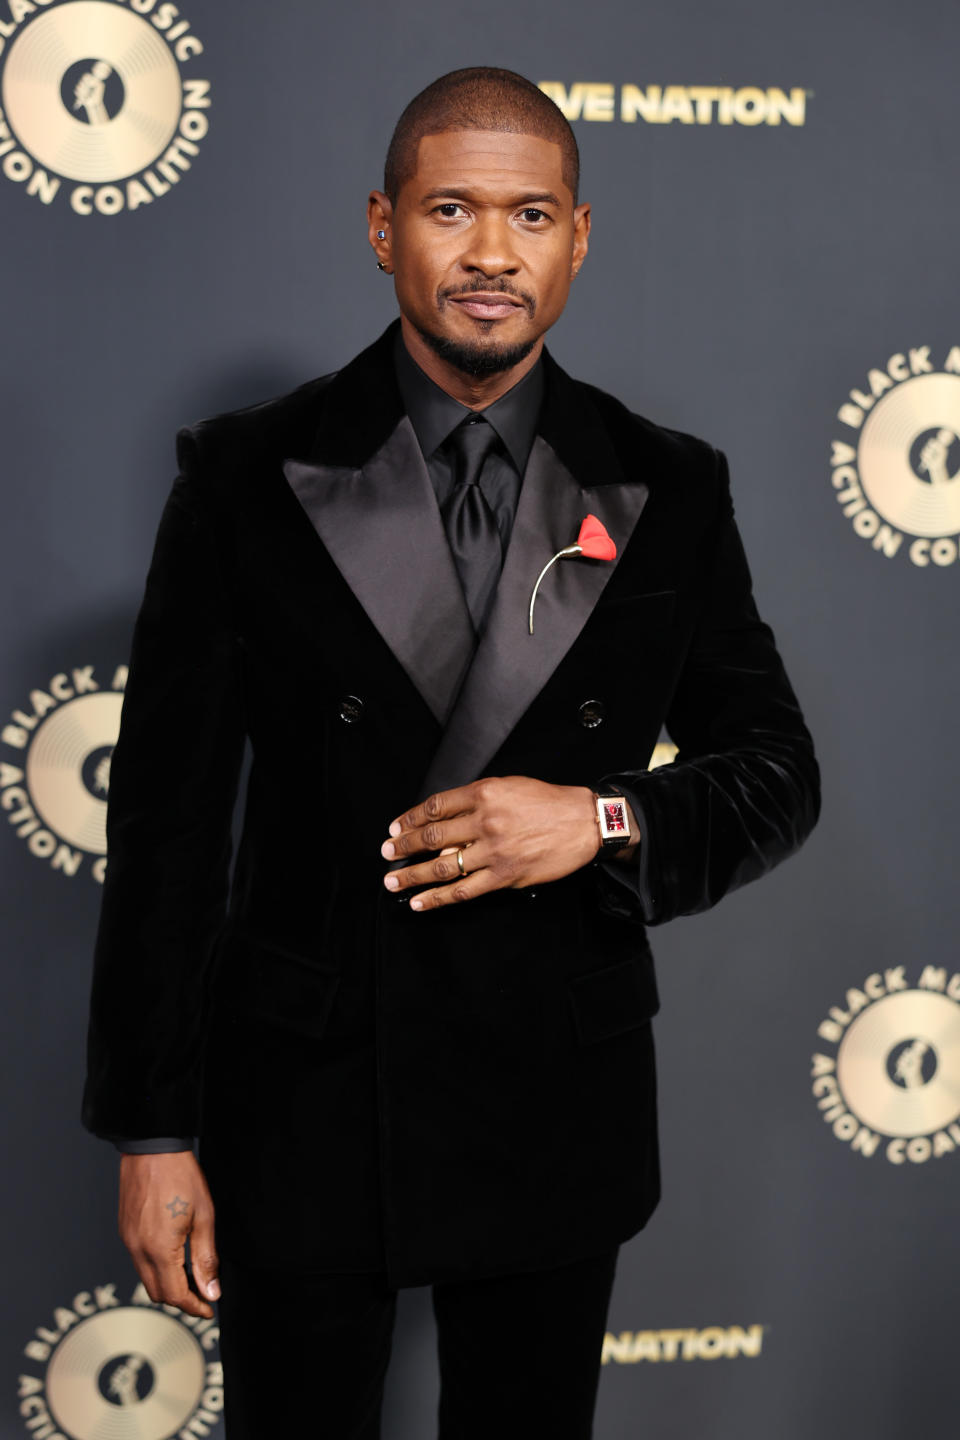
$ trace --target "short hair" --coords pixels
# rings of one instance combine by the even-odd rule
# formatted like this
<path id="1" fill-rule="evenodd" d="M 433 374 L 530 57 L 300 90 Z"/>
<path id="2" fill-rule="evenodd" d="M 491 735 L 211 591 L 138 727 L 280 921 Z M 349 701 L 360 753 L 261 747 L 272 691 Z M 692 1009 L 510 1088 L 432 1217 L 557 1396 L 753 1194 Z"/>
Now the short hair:
<path id="1" fill-rule="evenodd" d="M 426 136 L 457 130 L 485 130 L 534 135 L 560 146 L 563 179 L 577 201 L 579 178 L 579 151 L 572 128 L 558 106 L 530 80 L 509 70 L 492 67 L 473 67 L 456 70 L 438 78 L 411 100 L 399 118 L 387 152 L 384 176 L 384 191 L 394 204 L 404 183 L 416 174 L 418 143 Z"/>

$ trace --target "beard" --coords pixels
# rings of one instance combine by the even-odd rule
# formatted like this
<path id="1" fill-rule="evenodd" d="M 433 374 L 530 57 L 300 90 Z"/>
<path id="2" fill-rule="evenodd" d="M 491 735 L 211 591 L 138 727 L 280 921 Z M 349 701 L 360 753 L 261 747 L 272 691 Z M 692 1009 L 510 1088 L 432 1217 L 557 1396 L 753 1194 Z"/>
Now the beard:
<path id="1" fill-rule="evenodd" d="M 439 336 L 417 326 L 420 336 L 440 358 L 462 373 L 476 379 L 488 377 L 509 370 L 520 363 L 530 354 L 537 342 L 537 337 L 510 346 L 495 343 L 485 344 L 479 342 L 459 341 Z M 480 322 L 492 329 L 496 321 Z"/>
<path id="2" fill-rule="evenodd" d="M 440 358 L 465 375 L 477 379 L 503 373 L 520 363 L 531 353 L 539 337 L 511 345 L 455 340 L 437 335 L 416 325 L 419 335 Z M 445 308 L 445 301 L 451 294 L 462 295 L 480 291 L 508 293 L 522 300 L 532 319 L 536 309 L 536 299 L 532 295 L 518 290 L 502 279 L 492 280 L 477 278 L 474 282 L 454 290 L 438 292 L 438 300 L 441 310 Z M 480 336 L 489 336 L 497 322 L 491 320 L 478 322 Z"/>

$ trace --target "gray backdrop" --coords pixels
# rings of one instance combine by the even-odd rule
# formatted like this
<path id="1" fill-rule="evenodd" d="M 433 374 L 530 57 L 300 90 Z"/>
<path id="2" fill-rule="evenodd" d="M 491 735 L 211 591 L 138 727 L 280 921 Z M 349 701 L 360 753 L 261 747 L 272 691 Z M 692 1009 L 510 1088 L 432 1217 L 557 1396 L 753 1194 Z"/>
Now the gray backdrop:
<path id="1" fill-rule="evenodd" d="M 69 172 L 54 196 L 28 192 L 61 93 L 104 48 L 66 41 L 27 97 L 14 69 L 32 25 L 63 26 L 75 0 L 32 7 L 1 0 L 2 100 L 16 148 L 0 146 L 3 500 L 3 580 L 0 790 L 6 950 L 1 1048 L 7 1074 L 1 1436 L 48 1435 L 41 1405 L 52 1402 L 59 1433 L 79 1440 L 119 1414 L 98 1370 L 118 1348 L 98 1338 L 84 1364 L 100 1391 L 85 1409 L 51 1387 L 59 1330 L 79 1335 L 87 1292 L 111 1283 L 127 1305 L 135 1275 L 115 1235 L 115 1155 L 78 1128 L 85 1008 L 99 888 L 95 876 L 114 700 L 81 705 L 71 671 L 89 666 L 102 694 L 125 658 L 156 522 L 173 474 L 173 430 L 205 414 L 262 399 L 339 365 L 380 332 L 395 308 L 365 241 L 364 204 L 399 109 L 429 79 L 460 64 L 501 63 L 542 81 L 613 86 L 591 94 L 614 118 L 576 121 L 594 227 L 591 254 L 550 346 L 562 364 L 660 422 L 701 434 L 727 451 L 755 582 L 819 744 L 826 796 L 822 824 L 798 859 L 707 915 L 654 934 L 664 1005 L 658 1025 L 665 1198 L 649 1228 L 622 1253 L 596 1427 L 599 1438 L 802 1440 L 952 1434 L 960 1100 L 954 844 L 960 708 L 954 641 L 960 496 L 960 403 L 942 372 L 960 331 L 953 291 L 958 220 L 951 96 L 960 26 L 955 0 L 709 1 L 487 3 L 480 14 L 436 2 L 339 7 L 198 0 L 181 8 L 204 51 L 173 59 L 182 80 L 208 79 L 210 106 L 194 105 L 177 182 L 121 214 L 75 213 Z M 393 1440 L 430 1435 L 436 1382 L 427 1296 L 411 1291 L 402 1306 L 384 1433 Z M 623 85 L 647 86 L 757 88 L 762 98 L 709 99 L 671 91 L 662 122 L 618 118 Z M 769 87 L 802 92 L 803 123 L 771 124 L 761 102 Z M 860 429 L 837 419 L 853 388 L 873 403 Z M 214 1393 L 191 1433 L 223 1434 Z M 104 1 L 146 24 L 173 8 Z M 848 445 L 856 457 L 831 484 L 831 444 Z M 908 492 L 935 506 L 934 522 L 912 520 Z M 174 771 L 182 737 L 173 733 L 157 765 Z M 939 435 L 940 471 L 917 457 Z M 108 155 L 101 185 L 129 172 Z M 813 1054 L 823 1074 L 836 1077 L 811 1093 Z M 41 717 L 30 693 L 52 697 Z"/>

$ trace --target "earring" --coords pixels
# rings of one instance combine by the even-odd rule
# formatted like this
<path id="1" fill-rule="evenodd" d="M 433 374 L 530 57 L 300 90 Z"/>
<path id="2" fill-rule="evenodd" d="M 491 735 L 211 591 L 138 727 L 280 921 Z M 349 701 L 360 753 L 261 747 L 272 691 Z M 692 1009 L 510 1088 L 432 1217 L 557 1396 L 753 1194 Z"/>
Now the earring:
<path id="1" fill-rule="evenodd" d="M 379 261 L 377 263 L 377 268 L 380 272 L 387 273 L 385 265 Z"/>
<path id="2" fill-rule="evenodd" d="M 377 238 L 382 241 L 386 239 L 386 233 L 383 229 L 377 230 Z"/>

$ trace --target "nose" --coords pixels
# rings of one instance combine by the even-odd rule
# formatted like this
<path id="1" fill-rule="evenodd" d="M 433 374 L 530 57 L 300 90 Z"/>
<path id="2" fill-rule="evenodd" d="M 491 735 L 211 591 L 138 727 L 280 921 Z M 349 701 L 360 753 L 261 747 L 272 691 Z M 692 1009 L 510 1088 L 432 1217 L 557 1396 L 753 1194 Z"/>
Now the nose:
<path id="1" fill-rule="evenodd" d="M 460 260 L 462 268 L 470 272 L 479 272 L 488 277 L 515 273 L 521 268 L 515 247 L 513 232 L 505 219 L 491 214 L 481 214 L 467 232 L 467 242 Z"/>

